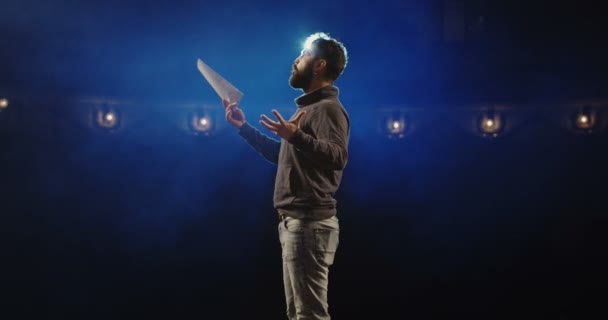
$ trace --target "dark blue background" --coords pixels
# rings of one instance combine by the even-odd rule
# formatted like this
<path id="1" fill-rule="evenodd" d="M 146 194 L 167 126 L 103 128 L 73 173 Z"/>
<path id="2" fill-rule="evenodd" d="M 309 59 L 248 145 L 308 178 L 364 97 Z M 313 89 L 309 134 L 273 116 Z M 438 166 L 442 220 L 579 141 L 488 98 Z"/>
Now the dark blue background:
<path id="1" fill-rule="evenodd" d="M 285 314 L 276 218 L 271 202 L 275 168 L 252 151 L 222 120 L 220 101 L 195 68 L 199 56 L 245 93 L 242 105 L 252 123 L 272 108 L 293 112 L 293 99 L 300 93 L 287 87 L 289 68 L 307 34 L 323 30 L 342 40 L 350 51 L 350 64 L 337 84 L 353 121 L 349 162 L 338 195 L 342 242 L 331 273 L 330 306 L 335 319 L 445 319 L 463 316 L 482 319 L 583 319 L 593 312 L 604 313 L 602 296 L 592 291 L 606 288 L 605 270 L 607 163 L 605 130 L 582 136 L 563 126 L 580 101 L 596 101 L 605 127 L 606 46 L 601 35 L 606 26 L 595 5 L 583 1 L 576 4 L 464 1 L 465 41 L 446 42 L 442 30 L 442 2 L 387 1 L 370 3 L 348 2 L 312 3 L 289 1 L 224 2 L 64 1 L 4 1 L 3 5 L 0 95 L 9 98 L 10 106 L 0 112 L 1 218 L 3 318 L 16 311 L 20 319 L 42 314 L 42 318 L 114 319 L 147 317 L 221 319 L 280 319 Z M 501 104 L 511 125 L 503 137 L 483 139 L 472 128 L 477 108 Z M 193 135 L 182 121 L 193 104 L 210 110 L 217 130 L 209 137 Z M 413 130 L 402 140 L 387 139 L 380 124 L 385 114 L 402 111 L 408 114 Z M 116 132 L 99 131 L 89 117 L 97 105 L 114 104 L 123 122 Z"/>

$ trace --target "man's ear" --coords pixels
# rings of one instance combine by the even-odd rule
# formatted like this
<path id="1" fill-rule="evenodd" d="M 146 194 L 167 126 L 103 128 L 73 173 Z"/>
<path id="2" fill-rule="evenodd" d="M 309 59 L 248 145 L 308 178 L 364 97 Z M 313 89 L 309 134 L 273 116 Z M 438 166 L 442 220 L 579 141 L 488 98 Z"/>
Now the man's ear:
<path id="1" fill-rule="evenodd" d="M 325 74 L 326 69 L 327 65 L 327 61 L 324 59 L 320 59 L 315 62 L 313 70 L 315 74 Z"/>

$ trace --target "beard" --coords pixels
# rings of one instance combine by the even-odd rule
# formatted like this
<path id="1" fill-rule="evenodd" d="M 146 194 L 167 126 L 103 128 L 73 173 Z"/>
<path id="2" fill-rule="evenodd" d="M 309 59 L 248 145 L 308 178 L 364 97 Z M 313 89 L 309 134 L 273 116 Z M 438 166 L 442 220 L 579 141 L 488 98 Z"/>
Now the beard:
<path id="1" fill-rule="evenodd" d="M 301 70 L 295 70 L 291 75 L 289 79 L 289 83 L 292 88 L 297 89 L 302 89 L 304 90 L 309 87 L 312 82 L 313 78 L 313 66 L 314 65 L 310 64 Z"/>

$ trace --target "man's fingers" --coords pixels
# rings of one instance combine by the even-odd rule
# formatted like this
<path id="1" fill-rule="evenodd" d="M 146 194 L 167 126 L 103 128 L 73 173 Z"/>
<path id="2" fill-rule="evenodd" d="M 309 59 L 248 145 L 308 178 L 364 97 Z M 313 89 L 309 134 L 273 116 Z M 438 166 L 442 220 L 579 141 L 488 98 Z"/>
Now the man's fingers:
<path id="1" fill-rule="evenodd" d="M 301 111 L 303 112 L 299 112 L 290 122 L 299 123 L 299 122 L 306 112 L 307 111 Z"/>
<path id="2" fill-rule="evenodd" d="M 275 134 L 277 134 L 277 132 L 276 128 L 275 128 L 271 126 L 265 122 L 261 120 L 259 122 L 261 125 Z"/>
<path id="3" fill-rule="evenodd" d="M 269 118 L 265 115 L 261 115 L 261 117 L 264 121 L 265 122 L 270 125 L 274 128 L 274 127 L 279 126 L 279 123 L 276 122 Z"/>
<path id="4" fill-rule="evenodd" d="M 237 103 L 236 102 L 230 103 L 227 102 L 229 101 L 223 100 L 223 104 L 225 109 L 231 109 L 236 107 L 237 105 Z"/>
<path id="5" fill-rule="evenodd" d="M 279 121 L 279 123 L 284 124 L 285 122 L 285 121 L 278 111 L 275 109 L 273 109 L 272 112 Z"/>
<path id="6" fill-rule="evenodd" d="M 222 103 L 225 109 L 229 108 L 229 107 L 238 104 L 235 102 L 231 103 L 226 99 L 222 99 Z"/>
<path id="7" fill-rule="evenodd" d="M 231 112 L 240 112 L 240 109 L 235 105 L 231 105 L 226 108 L 226 113 Z"/>

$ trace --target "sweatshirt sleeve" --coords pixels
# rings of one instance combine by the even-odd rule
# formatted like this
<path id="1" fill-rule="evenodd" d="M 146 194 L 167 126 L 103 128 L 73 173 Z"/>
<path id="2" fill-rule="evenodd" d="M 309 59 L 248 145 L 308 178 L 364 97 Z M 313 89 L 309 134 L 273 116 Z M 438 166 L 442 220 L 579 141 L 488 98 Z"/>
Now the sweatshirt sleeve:
<path id="1" fill-rule="evenodd" d="M 246 122 L 238 131 L 239 135 L 262 156 L 269 161 L 275 164 L 278 164 L 278 159 L 280 147 L 280 142 L 267 136 L 263 134 L 258 130 Z"/>
<path id="2" fill-rule="evenodd" d="M 348 157 L 348 153 L 347 149 L 348 145 L 350 126 L 348 116 L 341 106 L 332 104 L 322 107 L 310 125 L 315 136 L 298 129 L 288 142 L 292 144 L 299 150 L 317 164 L 327 169 L 338 170 L 343 170 L 346 165 Z"/>

